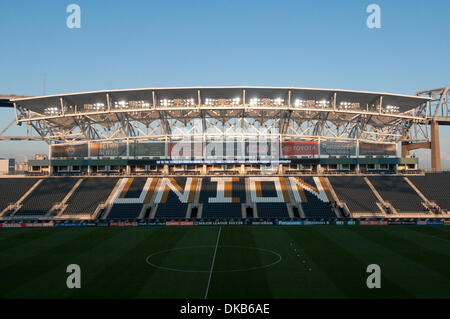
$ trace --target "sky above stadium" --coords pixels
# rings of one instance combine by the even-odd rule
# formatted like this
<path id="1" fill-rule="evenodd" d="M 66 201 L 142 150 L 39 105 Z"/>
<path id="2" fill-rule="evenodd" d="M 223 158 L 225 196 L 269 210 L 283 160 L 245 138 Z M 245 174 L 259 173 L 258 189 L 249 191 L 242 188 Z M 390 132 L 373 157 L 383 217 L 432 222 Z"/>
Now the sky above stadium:
<path id="1" fill-rule="evenodd" d="M 448 36 L 450 29 L 450 2 L 446 0 L 424 1 L 401 0 L 391 1 L 266 1 L 262 0 L 220 1 L 210 0 L 160 1 L 52 0 L 34 1 L 0 1 L 0 36 L 1 40 L 0 61 L 0 94 L 42 95 L 44 74 L 46 79 L 45 94 L 54 94 L 96 90 L 172 86 L 259 85 L 329 88 L 414 94 L 418 91 L 450 85 L 450 42 Z M 23 161 L 23 156 L 47 152 L 46 144 L 39 142 L 0 142 L 0 157 L 13 157 Z M 450 128 L 441 128 L 441 150 L 444 168 L 450 168 Z M 381 10 L 381 28 L 368 28 L 366 21 L 370 14 L 365 11 L 370 4 L 377 4 Z M 81 10 L 81 28 L 69 28 L 66 22 L 70 14 L 65 11 L 70 4 L 77 4 Z M 14 113 L 9 110 L 0 110 L 0 132 L 14 117 Z M 422 168 L 430 165 L 429 151 L 413 151 L 420 156 Z M 26 134 L 26 128 L 12 127 L 6 135 Z"/>

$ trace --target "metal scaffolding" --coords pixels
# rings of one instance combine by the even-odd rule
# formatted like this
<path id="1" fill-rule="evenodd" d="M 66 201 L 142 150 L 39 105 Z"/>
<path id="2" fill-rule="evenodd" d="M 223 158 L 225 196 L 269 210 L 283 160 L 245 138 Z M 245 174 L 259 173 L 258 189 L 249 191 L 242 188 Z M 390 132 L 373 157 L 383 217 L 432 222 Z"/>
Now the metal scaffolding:
<path id="1" fill-rule="evenodd" d="M 30 125 L 37 134 L 36 138 L 51 144 L 69 144 L 89 142 L 146 140 L 173 141 L 185 139 L 198 140 L 233 138 L 244 139 L 263 134 L 275 136 L 282 141 L 297 140 L 350 140 L 387 143 L 407 142 L 411 143 L 428 141 L 428 131 L 423 129 L 428 122 L 427 111 L 431 98 L 381 93 L 334 90 L 292 88 L 238 87 L 210 88 L 174 88 L 103 91 L 19 99 L 13 99 L 16 116 L 16 123 Z"/>

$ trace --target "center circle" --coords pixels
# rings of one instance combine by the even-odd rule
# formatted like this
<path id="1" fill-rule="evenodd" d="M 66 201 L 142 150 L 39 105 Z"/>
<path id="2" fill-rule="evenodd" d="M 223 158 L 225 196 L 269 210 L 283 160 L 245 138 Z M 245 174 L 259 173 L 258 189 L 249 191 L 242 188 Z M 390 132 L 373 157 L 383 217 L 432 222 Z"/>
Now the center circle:
<path id="1" fill-rule="evenodd" d="M 149 255 L 146 259 L 146 263 L 155 268 L 164 270 L 191 273 L 205 273 L 214 272 L 218 273 L 250 271 L 267 268 L 278 264 L 282 259 L 281 255 L 272 250 L 254 247 L 224 245 L 222 246 L 193 246 L 176 248 L 159 251 Z M 220 261 L 219 255 L 224 253 L 225 250 L 226 255 L 226 264 Z M 217 248 L 214 267 L 212 267 L 212 261 L 214 252 Z"/>

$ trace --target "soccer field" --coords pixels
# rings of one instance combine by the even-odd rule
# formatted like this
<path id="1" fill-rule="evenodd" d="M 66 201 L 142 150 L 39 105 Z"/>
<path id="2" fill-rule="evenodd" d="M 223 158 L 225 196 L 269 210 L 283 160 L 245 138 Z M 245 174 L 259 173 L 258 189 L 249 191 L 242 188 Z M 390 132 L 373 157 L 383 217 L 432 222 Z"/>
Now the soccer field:
<path id="1" fill-rule="evenodd" d="M 232 298 L 450 298 L 450 226 L 327 226 L 227 226 L 181 227 L 134 227 L 112 228 L 104 227 L 29 229 L 0 229 L 0 298 Z M 381 289 L 368 289 L 366 285 L 367 274 L 366 269 L 369 264 L 378 264 L 381 268 Z M 78 264 L 81 268 L 81 289 L 68 289 L 66 267 L 70 264 Z"/>

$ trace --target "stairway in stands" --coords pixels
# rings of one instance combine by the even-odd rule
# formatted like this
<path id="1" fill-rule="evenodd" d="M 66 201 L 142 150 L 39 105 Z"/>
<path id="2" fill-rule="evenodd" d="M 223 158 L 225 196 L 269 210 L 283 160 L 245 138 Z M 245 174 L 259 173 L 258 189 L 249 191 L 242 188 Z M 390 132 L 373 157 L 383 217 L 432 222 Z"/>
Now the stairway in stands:
<path id="1" fill-rule="evenodd" d="M 30 218 L 31 217 L 44 217 L 55 205 L 59 203 L 72 188 L 79 179 L 74 178 L 52 178 L 48 179 L 44 179 L 27 197 L 22 203 L 22 205 L 18 211 L 14 215 L 14 217 Z"/>

